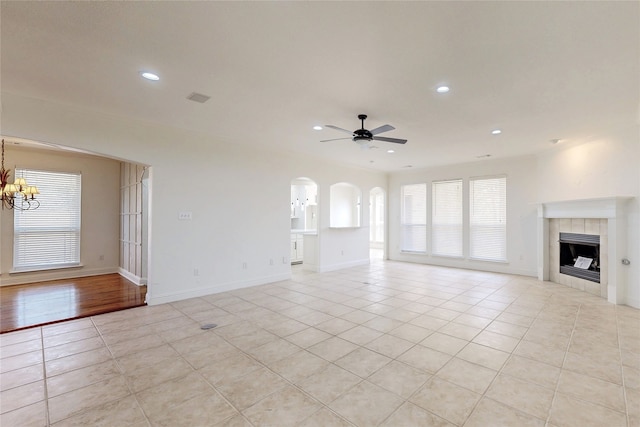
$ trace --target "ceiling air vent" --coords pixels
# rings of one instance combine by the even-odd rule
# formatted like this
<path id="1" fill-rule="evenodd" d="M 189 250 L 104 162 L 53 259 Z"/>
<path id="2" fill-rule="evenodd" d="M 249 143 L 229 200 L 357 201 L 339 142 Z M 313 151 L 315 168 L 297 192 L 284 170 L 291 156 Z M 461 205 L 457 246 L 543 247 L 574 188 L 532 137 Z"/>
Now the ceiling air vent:
<path id="1" fill-rule="evenodd" d="M 196 102 L 200 103 L 204 103 L 210 99 L 210 97 L 206 95 L 194 92 L 187 96 L 187 99 Z"/>

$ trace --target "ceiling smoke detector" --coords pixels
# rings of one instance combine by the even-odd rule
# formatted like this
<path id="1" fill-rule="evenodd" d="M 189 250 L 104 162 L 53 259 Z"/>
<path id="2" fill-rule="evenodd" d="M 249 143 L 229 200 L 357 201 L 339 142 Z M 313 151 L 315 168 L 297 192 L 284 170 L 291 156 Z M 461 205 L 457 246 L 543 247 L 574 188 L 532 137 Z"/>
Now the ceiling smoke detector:
<path id="1" fill-rule="evenodd" d="M 187 99 L 196 102 L 200 103 L 204 103 L 210 99 L 210 96 L 209 96 L 199 93 L 194 92 L 187 96 Z"/>

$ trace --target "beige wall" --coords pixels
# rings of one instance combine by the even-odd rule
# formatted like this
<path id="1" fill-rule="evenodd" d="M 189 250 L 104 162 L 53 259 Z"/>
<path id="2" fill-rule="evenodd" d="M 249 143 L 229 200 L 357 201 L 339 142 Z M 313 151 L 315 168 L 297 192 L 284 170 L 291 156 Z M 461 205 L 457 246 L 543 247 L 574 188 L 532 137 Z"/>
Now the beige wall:
<path id="1" fill-rule="evenodd" d="M 117 272 L 119 259 L 118 241 L 119 237 L 119 199 L 120 165 L 118 161 L 80 154 L 42 150 L 37 150 L 7 145 L 5 149 L 5 167 L 10 168 L 12 180 L 15 167 L 57 171 L 80 172 L 82 176 L 82 203 L 81 260 L 82 267 L 29 273 L 10 274 L 13 260 L 13 211 L 4 210 L 0 215 L 1 237 L 1 266 L 0 285 L 9 285 L 37 281 Z"/>

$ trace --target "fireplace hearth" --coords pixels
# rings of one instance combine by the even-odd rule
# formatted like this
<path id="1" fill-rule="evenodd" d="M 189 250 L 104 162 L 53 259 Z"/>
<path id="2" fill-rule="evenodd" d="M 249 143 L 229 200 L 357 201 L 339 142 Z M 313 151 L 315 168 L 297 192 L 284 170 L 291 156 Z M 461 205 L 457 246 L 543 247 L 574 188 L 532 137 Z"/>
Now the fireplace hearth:
<path id="1" fill-rule="evenodd" d="M 596 235 L 560 232 L 559 235 L 560 254 L 559 259 L 559 272 L 568 275 L 598 283 L 600 283 L 600 236 Z"/>

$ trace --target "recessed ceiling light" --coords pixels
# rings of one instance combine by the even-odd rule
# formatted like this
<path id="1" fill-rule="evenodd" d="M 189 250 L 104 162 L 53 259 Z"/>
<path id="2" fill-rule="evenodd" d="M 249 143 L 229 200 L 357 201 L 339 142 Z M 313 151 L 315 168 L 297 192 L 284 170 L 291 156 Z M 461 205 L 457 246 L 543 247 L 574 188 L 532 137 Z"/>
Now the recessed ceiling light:
<path id="1" fill-rule="evenodd" d="M 387 150 L 387 153 L 391 153 L 389 154 L 395 153 L 395 150 L 391 149 Z"/>
<path id="2" fill-rule="evenodd" d="M 437 87 L 436 91 L 439 93 L 446 93 L 450 91 L 450 88 L 447 86 L 443 86 L 445 85 Z"/>
<path id="3" fill-rule="evenodd" d="M 403 168 L 410 168 L 413 166 L 411 165 L 407 165 L 403 166 Z"/>
<path id="4" fill-rule="evenodd" d="M 140 75 L 144 78 L 148 80 L 154 81 L 158 81 L 159 80 L 159 76 L 153 73 L 149 72 L 141 72 Z"/>
<path id="5" fill-rule="evenodd" d="M 312 129 L 317 130 L 321 130 L 323 129 L 322 126 L 317 125 L 312 127 L 314 128 Z"/>
<path id="6" fill-rule="evenodd" d="M 499 129 L 495 129 L 490 132 L 494 135 L 502 134 L 501 133 L 503 132 Z"/>
<path id="7" fill-rule="evenodd" d="M 560 142 L 562 140 L 558 139 L 551 139 L 550 142 L 554 144 L 556 144 Z"/>

